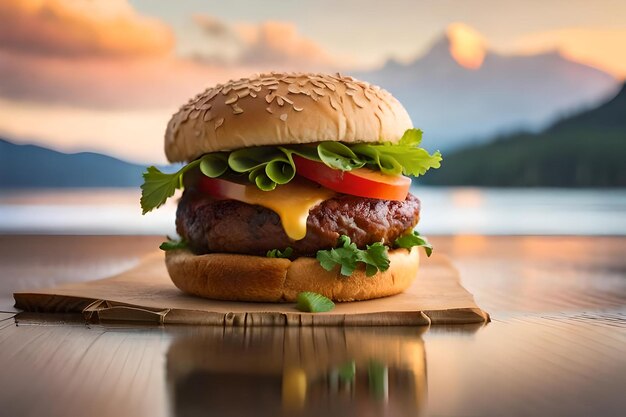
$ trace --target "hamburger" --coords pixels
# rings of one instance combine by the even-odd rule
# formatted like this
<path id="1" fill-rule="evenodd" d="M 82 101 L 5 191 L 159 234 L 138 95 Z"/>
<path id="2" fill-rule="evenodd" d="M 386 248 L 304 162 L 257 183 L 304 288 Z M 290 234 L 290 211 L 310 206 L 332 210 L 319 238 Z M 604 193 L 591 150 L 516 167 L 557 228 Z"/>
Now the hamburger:
<path id="1" fill-rule="evenodd" d="M 207 89 L 190 100 L 169 121 L 165 135 L 165 153 L 169 161 L 185 163 L 179 171 L 167 175 L 151 165 L 144 174 L 141 203 L 144 214 L 160 206 L 179 189 L 184 190 L 178 204 L 175 225 L 181 240 L 163 243 L 167 270 L 175 285 L 184 292 L 212 299 L 275 302 L 295 301 L 300 292 L 315 292 L 336 301 L 363 300 L 397 294 L 406 289 L 417 275 L 419 260 L 418 246 L 424 246 L 429 255 L 432 248 L 414 229 L 420 217 L 420 200 L 409 192 L 412 176 L 424 175 L 428 169 L 440 167 L 440 152 L 430 154 L 420 147 L 421 131 L 415 129 L 406 110 L 393 96 L 381 88 L 346 76 L 304 73 L 269 73 L 220 84 Z"/>

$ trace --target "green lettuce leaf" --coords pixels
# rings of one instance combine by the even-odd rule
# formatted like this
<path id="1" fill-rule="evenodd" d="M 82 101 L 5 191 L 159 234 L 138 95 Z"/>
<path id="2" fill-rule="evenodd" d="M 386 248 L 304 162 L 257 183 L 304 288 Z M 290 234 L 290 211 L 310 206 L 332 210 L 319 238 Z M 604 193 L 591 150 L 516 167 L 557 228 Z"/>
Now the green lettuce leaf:
<path id="1" fill-rule="evenodd" d="M 419 129 L 411 128 L 413 129 L 407 129 L 404 133 L 398 144 L 400 146 L 417 147 L 421 144 L 423 132 Z"/>
<path id="2" fill-rule="evenodd" d="M 140 202 L 142 209 L 142 214 L 146 214 L 152 210 L 161 206 L 165 203 L 167 199 L 174 195 L 175 190 L 183 187 L 183 174 L 187 171 L 199 165 L 202 160 L 195 160 L 174 173 L 168 174 L 162 172 L 154 166 L 150 166 L 143 174 L 144 182 L 141 186 L 142 192 Z"/>
<path id="3" fill-rule="evenodd" d="M 233 171 L 240 173 L 248 172 L 259 167 L 263 167 L 270 162 L 278 159 L 285 158 L 285 156 L 278 148 L 265 146 L 263 147 L 244 148 L 238 150 L 232 151 L 228 157 L 228 164 Z"/>
<path id="4" fill-rule="evenodd" d="M 256 185 L 260 190 L 265 191 L 270 191 L 275 189 L 277 184 L 271 179 L 267 175 L 265 171 L 265 167 L 261 166 L 249 172 L 248 178 L 250 182 Z"/>
<path id="5" fill-rule="evenodd" d="M 266 257 L 271 258 L 288 258 L 292 255 L 293 251 L 292 247 L 287 247 L 282 251 L 278 249 L 274 249 L 270 250 L 266 253 Z"/>
<path id="6" fill-rule="evenodd" d="M 374 276 L 379 270 L 384 271 L 389 268 L 390 262 L 388 255 L 387 247 L 380 242 L 377 242 L 367 247 L 367 250 L 358 250 L 357 257 L 358 261 L 364 263 L 366 267 L 366 276 Z"/>
<path id="7" fill-rule="evenodd" d="M 224 152 L 217 152 L 204 155 L 200 161 L 200 171 L 206 176 L 212 178 L 216 178 L 221 176 L 228 172 L 229 168 L 228 159 L 228 153 Z"/>
<path id="8" fill-rule="evenodd" d="M 353 169 L 362 167 L 365 163 L 364 161 L 360 160 L 354 152 L 347 146 L 339 142 L 322 142 L 317 147 L 318 156 L 321 162 L 334 169 L 345 171 L 349 171 Z"/>
<path id="9" fill-rule="evenodd" d="M 144 181 L 142 187 L 141 207 L 144 214 L 160 206 L 183 185 L 183 173 L 197 166 L 203 174 L 211 178 L 241 174 L 247 175 L 249 181 L 263 191 L 275 190 L 276 186 L 290 182 L 296 176 L 296 168 L 293 159 L 293 154 L 323 163 L 334 169 L 348 171 L 365 166 L 389 175 L 410 175 L 415 176 L 424 175 L 430 168 L 439 168 L 442 160 L 441 154 L 437 152 L 430 154 L 420 147 L 422 132 L 417 129 L 408 129 L 397 144 L 386 143 L 374 144 L 352 144 L 348 145 L 338 142 L 322 142 L 318 144 L 287 146 L 267 146 L 246 148 L 228 152 L 220 152 L 207 154 L 183 167 L 178 172 L 171 174 L 163 173 L 153 166 L 149 167 L 143 175 Z"/>
<path id="10" fill-rule="evenodd" d="M 396 162 L 393 168 L 396 173 L 399 169 L 403 175 L 419 176 L 424 175 L 430 168 L 440 168 L 442 157 L 438 151 L 431 155 L 425 150 L 421 148 L 403 147 L 399 145 L 395 146 L 382 146 L 374 145 L 379 152 L 381 160 L 392 161 Z M 390 171 L 389 169 L 381 163 L 379 166 L 382 172 Z"/>
<path id="11" fill-rule="evenodd" d="M 423 133 L 418 129 L 409 129 L 404 134 L 398 144 L 361 144 L 353 145 L 351 148 L 361 159 L 367 159 L 367 164 L 384 173 L 391 175 L 398 175 L 402 174 L 416 176 L 424 175 L 430 168 L 439 168 L 442 160 L 442 155 L 438 151 L 431 155 L 425 150 L 419 147 Z"/>
<path id="12" fill-rule="evenodd" d="M 325 270 L 330 271 L 339 265 L 341 275 L 350 276 L 354 271 L 359 263 L 365 264 L 366 276 L 373 276 L 379 271 L 386 271 L 389 267 L 389 259 L 386 246 L 379 242 L 369 246 L 364 250 L 358 249 L 356 244 L 352 243 L 348 236 L 342 235 L 338 241 L 338 247 L 328 250 L 321 250 L 317 252 L 316 257 L 320 264 Z"/>
<path id="13" fill-rule="evenodd" d="M 291 155 L 286 153 L 281 147 L 256 147 L 254 148 L 248 148 L 232 151 L 228 157 L 228 165 L 231 170 L 237 173 L 248 173 L 249 181 L 257 185 L 260 190 L 269 191 L 275 189 L 277 184 L 285 184 L 289 182 L 294 178 L 296 171 Z"/>
<path id="14" fill-rule="evenodd" d="M 177 240 L 173 239 L 168 236 L 168 240 L 162 243 L 159 247 L 161 250 L 166 251 L 181 249 L 186 249 L 187 247 L 187 242 L 183 239 Z"/>
<path id="15" fill-rule="evenodd" d="M 285 157 L 285 159 L 276 159 L 266 164 L 265 169 L 265 173 L 267 177 L 277 184 L 285 184 L 291 181 L 294 177 L 296 172 L 295 167 L 292 160 Z"/>
<path id="16" fill-rule="evenodd" d="M 396 239 L 393 245 L 398 248 L 404 248 L 409 249 L 415 246 L 423 247 L 427 256 L 430 257 L 433 251 L 433 247 L 428 241 L 425 237 L 421 236 L 417 231 L 413 231 L 412 233 L 401 236 Z"/>
<path id="17" fill-rule="evenodd" d="M 291 159 L 291 155 L 295 154 L 311 160 L 321 162 L 318 151 L 318 145 L 311 144 L 307 145 L 297 145 L 289 147 L 278 147 Z"/>
<path id="18" fill-rule="evenodd" d="M 296 308 L 301 311 L 306 312 L 327 312 L 332 310 L 336 305 L 329 299 L 323 295 L 312 292 L 300 292 L 297 296 Z"/>

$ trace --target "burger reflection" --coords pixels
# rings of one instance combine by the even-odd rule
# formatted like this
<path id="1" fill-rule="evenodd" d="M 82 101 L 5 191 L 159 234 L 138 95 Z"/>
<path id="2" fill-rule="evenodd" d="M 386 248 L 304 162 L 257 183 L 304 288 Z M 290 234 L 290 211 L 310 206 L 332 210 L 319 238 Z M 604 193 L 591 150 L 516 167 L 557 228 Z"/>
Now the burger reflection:
<path id="1" fill-rule="evenodd" d="M 173 342 L 167 354 L 167 377 L 173 413 L 179 417 L 207 415 L 233 416 L 238 415 L 274 416 L 281 415 L 340 415 L 344 416 L 395 415 L 419 415 L 425 404 L 426 394 L 426 361 L 421 329 L 381 328 L 268 328 L 240 329 L 206 328 L 192 336 L 188 335 Z"/>

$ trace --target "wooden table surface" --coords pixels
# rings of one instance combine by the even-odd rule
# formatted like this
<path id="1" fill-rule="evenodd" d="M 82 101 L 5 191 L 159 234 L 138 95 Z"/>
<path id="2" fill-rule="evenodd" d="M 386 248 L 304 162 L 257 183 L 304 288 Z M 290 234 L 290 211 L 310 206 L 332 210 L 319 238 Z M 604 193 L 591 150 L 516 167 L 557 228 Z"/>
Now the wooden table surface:
<path id="1" fill-rule="evenodd" d="M 495 237 L 473 236 L 439 237 L 433 239 L 436 249 L 449 255 L 461 272 L 462 282 L 476 297 L 478 304 L 490 313 L 493 321 L 485 326 L 453 326 L 422 328 L 275 328 L 229 329 L 188 326 L 144 327 L 121 325 L 87 325 L 73 316 L 42 317 L 25 314 L 15 316 L 11 292 L 65 282 L 100 278 L 128 269 L 159 244 L 160 237 L 54 236 L 0 236 L 0 416 L 90 416 L 315 415 L 552 416 L 622 416 L 626 407 L 626 238 L 582 237 Z"/>

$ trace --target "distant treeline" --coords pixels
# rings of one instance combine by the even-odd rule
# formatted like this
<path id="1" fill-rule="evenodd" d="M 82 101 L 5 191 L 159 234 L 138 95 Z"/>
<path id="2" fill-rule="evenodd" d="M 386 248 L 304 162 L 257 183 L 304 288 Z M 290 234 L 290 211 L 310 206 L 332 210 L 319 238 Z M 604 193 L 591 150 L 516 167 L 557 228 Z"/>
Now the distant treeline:
<path id="1" fill-rule="evenodd" d="M 69 154 L 34 145 L 16 144 L 0 138 L 0 188 L 54 188 L 77 187 L 137 187 L 143 182 L 142 176 L 145 166 L 124 161 L 105 155 L 89 152 L 85 152 Z M 159 167 L 163 170 L 171 170 L 176 167 Z"/>
<path id="2" fill-rule="evenodd" d="M 618 95 L 608 102 L 596 108 L 559 121 L 544 131 L 536 134 L 520 133 L 502 137 L 485 144 L 466 148 L 444 155 L 444 161 L 440 170 L 432 171 L 418 181 L 423 184 L 444 185 L 508 186 L 585 187 L 626 187 L 626 85 Z"/>

